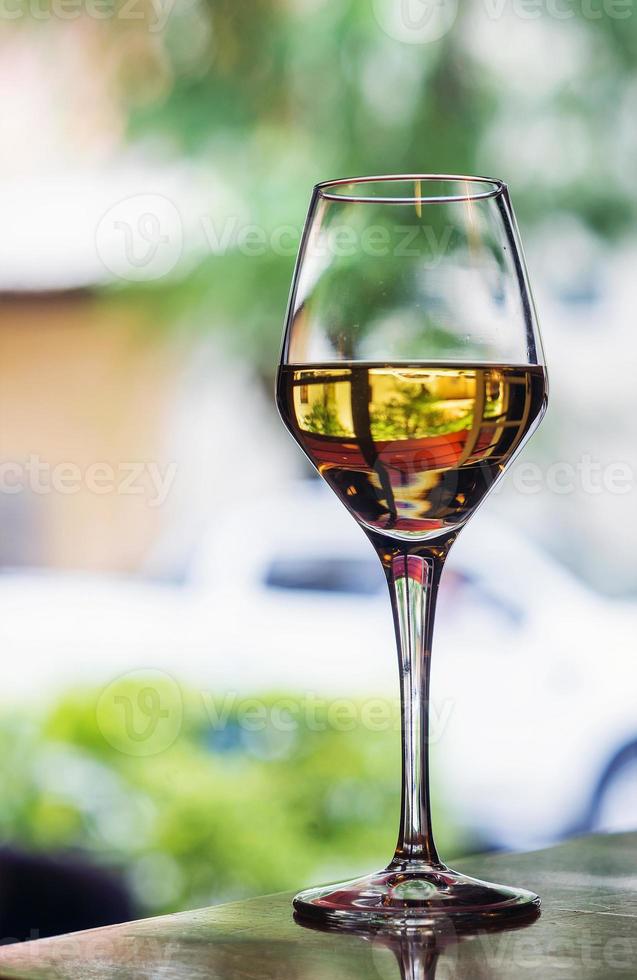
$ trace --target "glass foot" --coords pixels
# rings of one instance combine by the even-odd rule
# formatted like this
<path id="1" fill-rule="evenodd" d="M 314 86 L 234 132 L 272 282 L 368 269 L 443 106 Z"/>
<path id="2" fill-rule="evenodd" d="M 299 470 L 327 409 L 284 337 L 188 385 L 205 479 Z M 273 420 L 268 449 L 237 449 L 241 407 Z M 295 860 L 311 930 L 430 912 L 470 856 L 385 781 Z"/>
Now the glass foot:
<path id="1" fill-rule="evenodd" d="M 293 905 L 299 917 L 347 928 L 435 925 L 446 919 L 459 929 L 475 928 L 482 929 L 531 918 L 536 915 L 540 905 L 538 896 L 528 891 L 484 882 L 455 872 L 443 866 L 433 869 L 427 866 L 420 868 L 410 867 L 391 867 L 378 873 L 349 881 L 305 890 L 294 898 Z"/>

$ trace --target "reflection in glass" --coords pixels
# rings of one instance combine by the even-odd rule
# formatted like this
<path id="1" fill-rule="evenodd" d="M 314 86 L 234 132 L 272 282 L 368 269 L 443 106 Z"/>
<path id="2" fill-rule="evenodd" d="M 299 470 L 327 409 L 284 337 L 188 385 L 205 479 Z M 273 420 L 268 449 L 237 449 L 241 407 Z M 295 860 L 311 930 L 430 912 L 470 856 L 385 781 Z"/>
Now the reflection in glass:
<path id="1" fill-rule="evenodd" d="M 514 925 L 486 924 L 479 932 L 458 930 L 451 916 L 440 916 L 435 924 L 425 928 L 382 928 L 375 930 L 360 930 L 353 927 L 348 931 L 352 939 L 371 949 L 374 970 L 369 970 L 369 964 L 361 954 L 355 961 L 364 965 L 365 972 L 382 980 L 434 980 L 441 975 L 447 980 L 452 977 L 465 977 L 469 980 L 496 980 L 499 973 L 486 949 L 484 939 L 487 935 L 517 932 L 530 926 L 540 918 L 539 909 L 531 907 L 524 918 Z M 339 980 L 349 980 L 348 973 L 338 955 L 341 951 L 326 944 L 322 950 L 321 959 L 325 975 L 331 975 L 330 960 L 333 957 Z M 342 929 L 323 923 L 311 922 L 295 915 L 298 926 L 302 928 L 327 933 L 343 933 Z M 394 967 L 380 959 L 386 949 L 394 956 Z M 506 948 L 510 952 L 513 945 L 509 943 Z M 355 977 L 364 972 L 356 970 Z M 505 968 L 509 962 L 505 956 Z"/>
<path id="2" fill-rule="evenodd" d="M 544 396 L 544 371 L 537 364 L 521 367 L 448 365 L 391 367 L 361 363 L 317 368 L 293 365 L 281 369 L 278 398 L 288 421 L 316 468 L 352 513 L 366 526 L 407 536 L 432 535 L 464 523 L 499 476 L 537 418 Z"/>

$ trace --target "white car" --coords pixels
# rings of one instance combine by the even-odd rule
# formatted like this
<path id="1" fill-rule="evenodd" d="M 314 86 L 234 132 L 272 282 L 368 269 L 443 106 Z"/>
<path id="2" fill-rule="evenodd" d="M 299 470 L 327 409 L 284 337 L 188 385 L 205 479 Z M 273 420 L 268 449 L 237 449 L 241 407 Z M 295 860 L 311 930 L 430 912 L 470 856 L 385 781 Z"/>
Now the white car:
<path id="1" fill-rule="evenodd" d="M 48 696 L 71 683 L 106 683 L 121 674 L 140 668 L 162 670 L 203 690 L 241 695 L 270 690 L 335 697 L 398 696 L 398 683 L 393 628 L 383 572 L 367 538 L 320 481 L 304 481 L 258 501 L 257 506 L 226 511 L 200 542 L 185 582 L 176 585 L 112 577 L 20 573 L 0 575 L 0 637 L 4 652 L 3 699 Z M 637 628 L 637 607 L 597 597 L 518 532 L 494 519 L 486 506 L 461 534 L 450 556 L 441 589 L 432 669 L 432 737 L 437 789 L 471 835 L 491 845 L 520 848 L 543 844 L 576 830 L 637 828 L 636 786 L 637 752 L 637 676 L 631 642 Z"/>

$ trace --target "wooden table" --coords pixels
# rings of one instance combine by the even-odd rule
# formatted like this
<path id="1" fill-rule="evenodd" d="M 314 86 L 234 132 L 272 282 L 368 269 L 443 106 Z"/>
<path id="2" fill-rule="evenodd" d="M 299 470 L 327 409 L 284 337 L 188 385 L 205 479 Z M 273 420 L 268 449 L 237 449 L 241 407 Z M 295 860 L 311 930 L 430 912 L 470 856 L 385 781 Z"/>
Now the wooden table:
<path id="1" fill-rule="evenodd" d="M 495 855 L 458 862 L 462 871 L 504 883 L 529 887 L 543 896 L 543 915 L 531 926 L 498 933 L 484 933 L 455 942 L 452 929 L 443 927 L 435 949 L 420 935 L 390 944 L 382 935 L 366 936 L 318 932 L 293 922 L 289 894 L 274 896 L 0 948 L 0 976 L 6 978 L 57 978 L 61 980 L 240 980 L 392 980 L 401 976 L 417 980 L 525 980 L 577 980 L 637 977 L 637 834 L 584 837 L 543 851 L 519 855 Z"/>

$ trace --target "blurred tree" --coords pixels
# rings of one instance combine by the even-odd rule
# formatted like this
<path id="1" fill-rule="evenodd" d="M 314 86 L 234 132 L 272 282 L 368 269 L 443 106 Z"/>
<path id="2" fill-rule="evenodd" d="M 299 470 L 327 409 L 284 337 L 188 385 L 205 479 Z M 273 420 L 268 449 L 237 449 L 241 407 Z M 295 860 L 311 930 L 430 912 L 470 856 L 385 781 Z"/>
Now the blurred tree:
<path id="1" fill-rule="evenodd" d="M 123 682 L 119 697 L 104 702 L 101 690 L 72 692 L 40 719 L 17 713 L 0 717 L 3 793 L 0 802 L 0 838 L 38 850 L 76 848 L 125 873 L 142 910 L 160 912 L 286 889 L 380 866 L 389 858 L 396 836 L 399 806 L 399 743 L 397 707 L 386 704 L 387 724 L 377 731 L 363 725 L 363 702 L 317 701 L 310 711 L 301 699 L 273 694 L 257 699 L 241 699 L 229 707 L 221 698 L 204 699 L 183 688 L 184 716 L 177 739 L 163 751 L 161 743 L 127 743 L 122 699 L 139 697 L 139 683 Z M 442 814 L 439 797 L 436 809 L 439 843 L 446 855 L 463 848 L 458 831 Z M 258 705 L 265 723 L 249 723 L 246 709 Z M 157 689 L 162 704 L 169 704 L 173 691 Z"/>
<path id="2" fill-rule="evenodd" d="M 204 258 L 176 287 L 151 285 L 160 298 L 158 317 L 187 309 L 190 319 L 208 327 L 218 324 L 240 340 L 242 356 L 252 356 L 267 376 L 273 371 L 293 262 L 294 240 L 284 253 L 272 245 L 272 233 L 291 224 L 297 241 L 312 183 L 329 177 L 378 172 L 495 172 L 514 183 L 517 210 L 525 225 L 564 210 L 576 215 L 602 235 L 619 235 L 635 219 L 635 196 L 619 176 L 615 146 L 627 140 L 618 92 L 629 92 L 637 48 L 637 18 L 589 17 L 583 5 L 573 4 L 569 17 L 558 19 L 542 8 L 537 19 L 517 17 L 511 4 L 489 7 L 481 0 L 463 4 L 448 32 L 433 43 L 408 44 L 391 36 L 378 20 L 379 0 L 349 0 L 341 4 L 319 0 L 256 0 L 248 5 L 222 0 L 187 0 L 167 10 L 162 28 L 136 27 L 136 45 L 117 43 L 121 64 L 119 87 L 131 141 L 153 141 L 159 153 L 190 156 L 222 178 L 245 204 L 248 220 L 264 230 L 266 246 L 258 255 L 232 246 Z"/>

